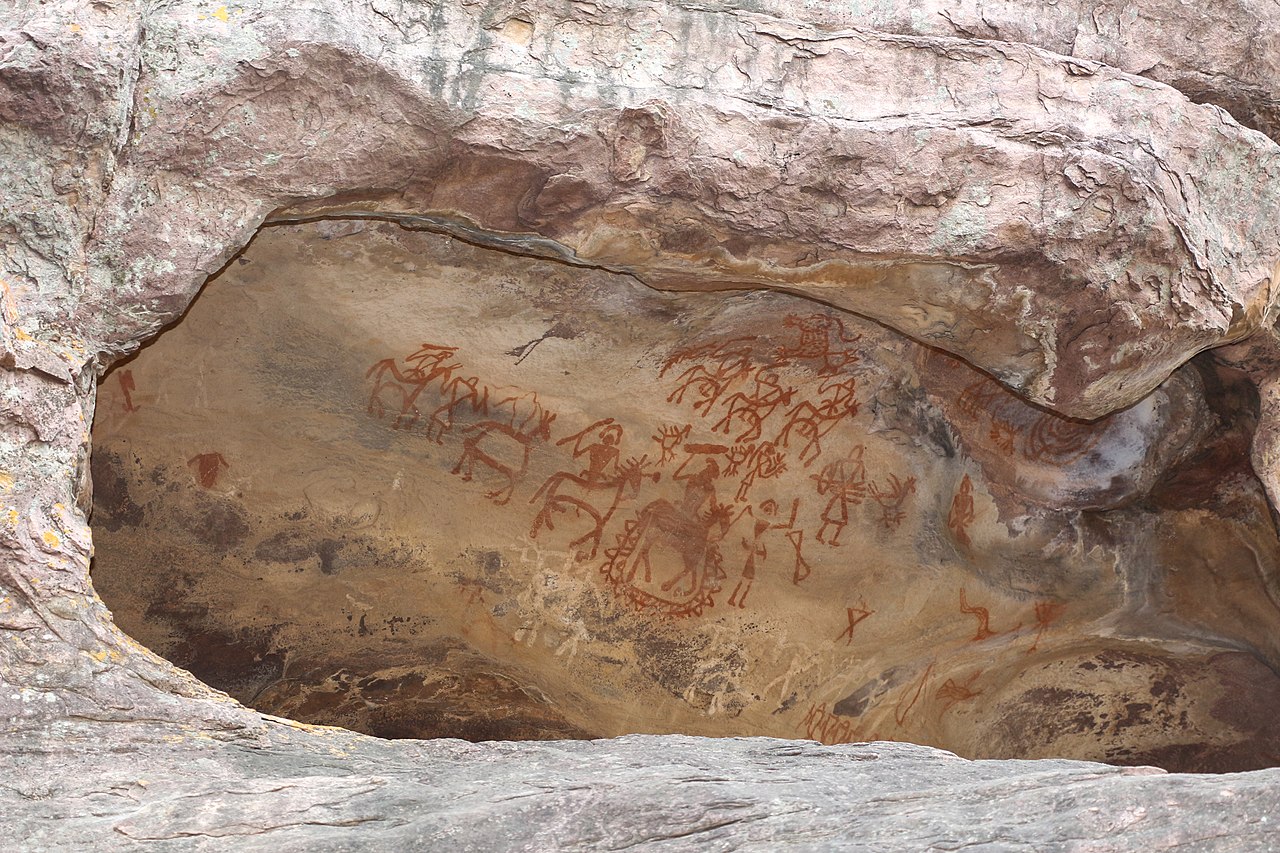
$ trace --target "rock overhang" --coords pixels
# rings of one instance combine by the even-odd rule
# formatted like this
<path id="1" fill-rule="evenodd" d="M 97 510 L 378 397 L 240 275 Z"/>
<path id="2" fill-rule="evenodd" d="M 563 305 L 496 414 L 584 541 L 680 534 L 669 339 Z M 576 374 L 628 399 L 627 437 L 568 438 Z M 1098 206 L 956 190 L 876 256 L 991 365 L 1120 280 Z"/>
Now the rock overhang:
<path id="1" fill-rule="evenodd" d="M 181 316 L 200 286 L 274 217 L 373 210 L 399 217 L 434 217 L 437 226 L 520 252 L 559 252 L 666 289 L 784 289 L 869 317 L 975 364 L 1029 400 L 1071 417 L 1096 418 L 1134 405 L 1195 353 L 1228 343 L 1262 389 L 1264 421 L 1253 455 L 1261 478 L 1272 484 L 1268 337 L 1274 272 L 1274 143 L 1169 89 L 1097 64 L 1021 46 L 940 36 L 914 16 L 905 36 L 789 23 L 758 14 L 630 3 L 607 9 L 621 24 L 550 6 L 371 9 L 337 2 L 307 7 L 62 3 L 18 6 L 0 50 L 0 135 L 15 167 L 8 171 L 2 348 L 7 400 L 3 612 L 10 643 L 0 675 L 24 698 L 0 704 L 10 721 L 161 718 L 252 732 L 262 724 L 116 633 L 88 584 L 88 427 L 99 370 Z M 1095 15 L 1098 39 L 1079 41 L 1082 52 L 1180 84 L 1199 100 L 1206 74 L 1178 56 L 1150 43 L 1112 54 Z M 1244 65 L 1217 81 L 1221 103 L 1234 109 Z M 1269 12 L 1252 10 L 1264 32 Z"/>

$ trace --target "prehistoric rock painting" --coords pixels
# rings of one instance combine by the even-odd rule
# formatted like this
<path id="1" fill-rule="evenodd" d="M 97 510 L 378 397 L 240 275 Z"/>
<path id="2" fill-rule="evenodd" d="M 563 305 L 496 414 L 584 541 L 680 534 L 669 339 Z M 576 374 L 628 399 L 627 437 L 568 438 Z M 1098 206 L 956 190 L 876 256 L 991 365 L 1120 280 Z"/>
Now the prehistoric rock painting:
<path id="1" fill-rule="evenodd" d="M 662 497 L 647 504 L 626 522 L 615 546 L 606 552 L 608 559 L 603 571 L 613 585 L 640 609 L 653 609 L 672 616 L 700 615 L 706 607 L 713 607 L 725 575 L 719 542 L 725 537 L 733 521 L 731 505 L 717 501 L 715 482 L 720 473 L 720 466 L 710 455 L 690 453 L 671 477 L 673 481 L 683 483 L 683 495 L 677 503 Z M 654 559 L 661 565 L 658 581 L 654 580 Z M 637 572 L 643 568 L 642 580 L 637 580 Z"/>
<path id="2" fill-rule="evenodd" d="M 958 410 L 977 423 L 986 422 L 988 439 L 1007 454 L 1019 453 L 1026 461 L 1058 465 L 1067 465 L 1089 452 L 1098 442 L 1102 429 L 1097 425 L 1067 419 L 1032 409 L 993 379 L 983 378 L 965 388 L 957 400 Z"/>
<path id="3" fill-rule="evenodd" d="M 194 456 L 186 463 L 194 470 L 198 481 L 203 488 L 210 489 L 215 487 L 222 469 L 230 467 L 223 456 L 217 452 L 208 452 Z"/>
<path id="4" fill-rule="evenodd" d="M 857 444 L 846 457 L 830 462 L 822 470 L 820 474 L 811 476 L 816 483 L 818 496 L 826 496 L 827 501 L 821 515 L 822 523 L 816 535 L 818 541 L 831 546 L 839 546 L 839 536 L 849 522 L 849 507 L 861 504 L 866 492 L 866 472 L 863 463 L 863 447 Z"/>
<path id="5" fill-rule="evenodd" d="M 484 496 L 498 505 L 530 505 L 529 538 L 566 547 L 578 563 L 602 558 L 598 571 L 620 597 L 638 609 L 672 617 L 698 616 L 719 603 L 741 610 L 754 605 L 753 587 L 763 571 L 800 585 L 814 569 L 805 553 L 806 536 L 836 548 L 853 512 L 870 495 L 875 499 L 880 526 L 893 531 L 903 523 L 916 478 L 888 472 L 883 483 L 868 482 L 863 445 L 844 437 L 837 452 L 832 446 L 838 425 L 850 427 L 861 407 L 858 399 L 859 335 L 850 335 L 841 319 L 817 313 L 785 317 L 779 339 L 763 335 L 738 336 L 679 349 L 663 362 L 658 379 L 667 381 L 666 402 L 689 413 L 689 421 L 664 423 L 649 437 L 657 452 L 633 454 L 626 426 L 611 417 L 600 418 L 568 435 L 553 436 L 560 423 L 535 392 L 491 382 L 468 369 L 460 347 L 426 342 L 403 358 L 380 358 L 365 373 L 372 382 L 365 411 L 397 430 L 416 432 L 438 445 L 458 442 L 458 456 L 450 472 L 467 481 L 481 478 L 490 486 Z M 789 472 L 814 467 L 814 493 L 784 500 L 759 490 Z M 513 503 L 513 497 L 534 468 L 549 470 L 532 494 Z M 646 494 L 661 483 L 666 493 Z"/>
<path id="6" fill-rule="evenodd" d="M 457 581 L 457 589 L 466 604 L 483 604 L 485 589 L 483 583 L 475 579 L 464 578 Z"/>
<path id="7" fill-rule="evenodd" d="M 645 480 L 657 483 L 662 475 L 652 470 L 647 455 L 620 461 L 618 445 L 623 435 L 623 428 L 607 419 L 557 442 L 557 447 L 573 442 L 573 458 L 587 457 L 586 467 L 577 473 L 568 469 L 558 471 L 550 476 L 529 500 L 538 507 L 529 535 L 536 540 L 542 530 L 555 531 L 558 519 L 562 528 L 577 534 L 567 545 L 579 560 L 590 560 L 596 557 L 606 530 L 620 507 L 636 499 Z"/>
<path id="8" fill-rule="evenodd" d="M 973 494 L 973 486 L 969 475 L 965 474 L 962 479 L 958 490 L 952 500 L 947 519 L 947 526 L 959 544 L 967 549 L 972 545 L 968 533 L 968 529 L 976 519 L 976 510 Z"/>
<path id="9" fill-rule="evenodd" d="M 1134 589 L 1120 533 L 1155 544 L 1170 525 L 1184 525 L 1167 554 L 1142 554 L 1142 567 L 1179 566 L 1151 619 L 1172 608 L 1243 647 L 1274 646 L 1268 599 L 1251 555 L 1276 552 L 1246 524 L 1198 506 L 1179 523 L 1144 502 L 1108 502 L 1116 466 L 1155 470 L 1143 447 L 1178 443 L 1178 420 L 1197 423 L 1195 376 L 1101 425 L 1057 419 L 997 388 L 970 367 L 855 318 L 790 297 L 659 293 L 602 272 L 540 265 L 380 224 L 364 234 L 299 244 L 280 280 L 259 262 L 231 267 L 243 287 L 208 287 L 186 320 L 100 385 L 93 468 L 98 585 L 126 630 L 264 711 L 405 736 L 604 736 L 639 731 L 811 737 L 829 743 L 890 736 L 972 752 L 1044 737 L 1035 721 L 1064 707 L 1093 709 L 1096 685 L 1074 698 L 1053 691 L 1064 684 L 1122 675 L 1112 658 L 1077 666 L 1121 641 L 1097 633 Z M 1211 560 L 1232 587 L 1258 591 L 1239 606 L 1192 617 L 1177 596 L 1227 600 L 1189 580 Z M 1241 542 L 1238 556 L 1196 552 L 1203 523 Z M 421 712 L 397 699 L 472 680 L 493 673 Z M 1110 745 L 1130 743 L 1133 729 L 1123 709 L 1098 723 Z M 1223 692 L 1176 669 L 1182 705 Z M 1233 486 L 1233 519 L 1267 506 Z M 289 254 L 284 227 L 260 235 L 271 255 Z M 1123 689 L 1143 702 L 1152 679 L 1138 673 Z M 261 294 L 250 314 L 233 313 L 246 290 Z M 1088 476 L 1100 484 L 1078 503 L 1072 488 Z M 253 678 L 218 681 L 225 660 Z M 231 323 L 245 342 L 229 353 L 222 342 Z M 338 271 L 366 283 L 356 291 L 335 285 Z M 1120 509 L 1073 515 L 1063 505 Z M 215 351 L 220 369 L 193 373 Z M 493 727 L 495 701 L 509 721 Z"/>
<path id="10" fill-rule="evenodd" d="M 800 726 L 805 738 L 818 741 L 827 745 L 833 745 L 856 742 L 860 739 L 852 721 L 846 717 L 839 716 L 827 710 L 825 703 L 810 706 Z"/>
<path id="11" fill-rule="evenodd" d="M 857 606 L 850 606 L 846 608 L 847 618 L 847 625 L 836 640 L 845 640 L 847 645 L 852 645 L 855 630 L 860 623 L 875 613 L 875 611 L 868 609 L 865 601 L 860 599 Z"/>
<path id="12" fill-rule="evenodd" d="M 851 372 L 861 359 L 854 346 L 860 337 L 848 334 L 841 320 L 822 314 L 785 317 L 781 344 L 766 336 L 738 336 L 679 349 L 664 361 L 659 377 L 671 383 L 665 400 L 689 410 L 689 422 L 664 424 L 652 438 L 659 448 L 658 467 L 679 462 L 669 481 L 685 483 L 683 499 L 660 498 L 645 505 L 626 520 L 603 570 L 612 585 L 635 606 L 673 616 L 699 615 L 716 604 L 727 584 L 736 548 L 729 542 L 730 528 L 741 528 L 742 565 L 724 603 L 744 610 L 759 572 L 787 569 L 794 585 L 806 581 L 813 569 L 804 552 L 806 531 L 818 530 L 820 542 L 831 526 L 849 522 L 848 509 L 860 503 L 865 491 L 865 470 L 860 470 L 860 444 L 816 475 L 826 509 L 815 519 L 822 504 L 794 496 L 783 520 L 778 497 L 755 498 L 756 491 L 795 468 L 807 468 L 827 452 L 824 442 L 839 423 L 850 424 L 858 412 L 857 379 Z M 662 553 L 676 568 L 654 581 L 654 554 Z M 789 550 L 768 541 L 784 536 Z"/>
<path id="13" fill-rule="evenodd" d="M 710 414 L 722 400 L 727 391 L 749 376 L 755 368 L 752 359 L 754 353 L 753 338 L 738 338 L 719 344 L 712 344 L 683 350 L 670 357 L 662 369 L 661 377 L 682 367 L 682 371 L 675 375 L 675 389 L 667 396 L 667 401 L 690 405 L 694 412 L 704 417 Z"/>
<path id="14" fill-rule="evenodd" d="M 496 486 L 484 495 L 498 505 L 505 505 L 528 472 L 532 453 L 551 440 L 551 426 L 558 415 L 544 408 L 535 392 L 503 386 L 491 386 L 474 375 L 464 376 L 462 363 L 457 358 L 458 348 L 426 343 L 399 361 L 387 357 L 374 363 L 365 374 L 375 381 L 366 405 L 368 414 L 380 420 L 390 416 L 393 429 L 411 430 L 422 421 L 422 404 L 431 409 L 426 421 L 425 436 L 440 445 L 453 432 L 459 417 L 470 420 L 462 428 L 461 453 L 451 471 L 469 483 L 479 474 Z"/>
<path id="15" fill-rule="evenodd" d="M 959 593 L 959 608 L 961 613 L 974 617 L 977 623 L 976 633 L 972 638 L 972 642 L 980 642 L 991 638 L 1001 633 L 1010 633 L 1018 630 L 1021 626 L 1021 622 L 1006 632 L 998 632 L 991 629 L 989 611 L 986 607 L 971 605 L 967 599 L 966 590 L 962 588 Z"/>
<path id="16" fill-rule="evenodd" d="M 916 680 L 908 684 L 906 688 L 902 691 L 894 708 L 894 720 L 898 727 L 904 726 L 920 699 L 932 677 L 937 664 L 935 660 L 927 666 Z"/>
<path id="17" fill-rule="evenodd" d="M 736 520 L 740 520 L 747 516 L 753 518 L 750 538 L 742 538 L 743 547 L 747 550 L 747 555 L 741 571 L 740 578 L 728 600 L 729 605 L 744 608 L 756 575 L 757 561 L 763 562 L 768 556 L 767 545 L 765 541 L 767 532 L 775 530 L 788 531 L 788 535 L 802 533 L 793 529 L 799 504 L 798 498 L 792 503 L 790 517 L 785 521 L 775 521 L 778 517 L 778 506 L 776 500 L 769 498 L 754 506 L 750 505 L 743 507 Z"/>
<path id="18" fill-rule="evenodd" d="M 907 477 L 904 481 L 891 472 L 888 476 L 886 486 L 881 488 L 875 482 L 868 484 L 868 491 L 881 508 L 881 524 L 887 530 L 896 530 L 906 518 L 904 505 L 908 499 L 916 490 L 916 477 Z"/>
<path id="19" fill-rule="evenodd" d="M 135 379 L 131 370 L 123 370 L 117 375 L 122 397 L 122 408 L 124 412 L 129 413 L 137 411 L 139 407 L 132 401 L 132 393 L 136 391 Z"/>
<path id="20" fill-rule="evenodd" d="M 413 427 L 422 415 L 417 406 L 417 397 L 438 379 L 441 391 L 450 386 L 453 371 L 461 368 L 461 364 L 451 361 L 458 348 L 424 344 L 421 348 L 403 359 L 407 368 L 402 372 L 394 358 L 381 359 L 370 367 L 366 375 L 373 378 L 375 383 L 369 398 L 368 413 L 381 419 L 388 411 L 388 402 L 398 401 L 399 405 L 394 411 L 393 428 L 406 429 Z"/>
<path id="21" fill-rule="evenodd" d="M 838 373 L 855 364 L 860 359 L 857 350 L 846 345 L 857 343 L 861 335 L 848 336 L 842 318 L 817 313 L 806 316 L 791 315 L 783 320 L 784 326 L 799 329 L 799 340 L 792 345 L 785 345 L 777 351 L 776 361 L 780 363 L 795 361 L 819 362 L 822 375 Z"/>
<path id="22" fill-rule="evenodd" d="M 675 451 L 688 437 L 692 429 L 691 425 L 686 424 L 682 427 L 670 425 L 665 425 L 660 428 L 658 433 L 652 436 L 652 440 L 658 443 L 660 451 L 660 456 L 656 463 L 663 465 L 675 458 Z"/>
<path id="23" fill-rule="evenodd" d="M 792 439 L 803 443 L 797 457 L 806 468 L 823 453 L 821 442 L 841 421 L 858 415 L 859 406 L 856 394 L 856 380 L 852 377 L 829 377 L 822 380 L 818 386 L 819 401 L 815 404 L 806 399 L 787 412 L 787 420 L 777 438 L 783 447 L 790 448 Z"/>
<path id="24" fill-rule="evenodd" d="M 812 568 L 803 555 L 804 530 L 794 529 L 786 534 L 795 551 L 795 559 L 792 580 L 794 585 L 798 585 L 810 576 Z"/>
<path id="25" fill-rule="evenodd" d="M 555 413 L 543 410 L 534 393 L 524 397 L 512 397 L 498 402 L 497 409 L 510 404 L 510 419 L 506 421 L 486 420 L 464 427 L 463 431 L 466 435 L 462 442 L 462 454 L 451 473 L 461 475 L 464 481 L 472 481 L 477 463 L 504 479 L 505 485 L 486 493 L 486 497 L 500 505 L 508 503 L 516 486 L 528 472 L 530 455 L 535 446 L 547 443 L 551 437 L 550 428 L 556 417 Z M 517 424 L 522 402 L 526 404 L 526 415 Z"/>
<path id="26" fill-rule="evenodd" d="M 972 700 L 983 693 L 983 689 L 974 689 L 975 683 L 982 673 L 980 669 L 961 680 L 949 677 L 936 692 L 935 698 L 944 701 L 938 716 L 947 712 L 958 703 Z"/>
<path id="27" fill-rule="evenodd" d="M 1057 621 L 1066 611 L 1066 604 L 1062 602 L 1042 601 L 1037 601 L 1034 605 L 1035 625 L 1037 629 L 1033 643 L 1027 650 L 1028 655 L 1036 651 L 1045 633 L 1053 623 Z"/>

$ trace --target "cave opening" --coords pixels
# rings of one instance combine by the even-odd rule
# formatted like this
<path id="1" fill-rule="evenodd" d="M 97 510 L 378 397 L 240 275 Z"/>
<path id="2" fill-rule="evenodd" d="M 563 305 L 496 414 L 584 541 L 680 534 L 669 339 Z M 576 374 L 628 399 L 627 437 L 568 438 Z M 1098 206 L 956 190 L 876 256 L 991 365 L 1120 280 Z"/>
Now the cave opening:
<path id="1" fill-rule="evenodd" d="M 262 712 L 389 737 L 491 739 L 591 738 L 638 732 L 797 737 L 835 743 L 888 738 L 937 745 L 971 757 L 1070 757 L 1189 770 L 1236 770 L 1280 764 L 1274 707 L 1280 697 L 1276 535 L 1264 494 L 1246 463 L 1252 405 L 1239 378 L 1202 356 L 1134 407 L 1092 424 L 1060 418 L 1028 404 L 967 364 L 858 317 L 782 292 L 657 292 L 624 275 L 523 256 L 386 221 L 336 218 L 268 226 L 202 290 L 183 319 L 103 377 L 93 429 L 94 585 L 124 631 L 201 679 Z"/>

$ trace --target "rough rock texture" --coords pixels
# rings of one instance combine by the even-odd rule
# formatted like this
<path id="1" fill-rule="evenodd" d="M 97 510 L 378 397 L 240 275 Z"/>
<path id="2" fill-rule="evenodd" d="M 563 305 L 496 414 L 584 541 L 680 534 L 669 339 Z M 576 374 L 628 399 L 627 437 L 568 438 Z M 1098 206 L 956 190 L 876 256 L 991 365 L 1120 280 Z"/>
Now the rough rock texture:
<path id="1" fill-rule="evenodd" d="M 163 4 L 146 18 L 129 115 L 83 263 L 62 271 L 79 296 L 77 308 L 48 299 L 35 312 L 71 309 L 76 330 L 101 346 L 122 349 L 177 316 L 203 280 L 241 246 L 265 216 L 285 205 L 334 211 L 337 196 L 357 207 L 437 214 L 453 227 L 536 234 L 555 243 L 511 237 L 514 244 L 632 273 L 648 284 L 671 288 L 769 287 L 809 293 L 960 355 L 1037 401 L 1074 416 L 1095 417 L 1140 399 L 1190 354 L 1256 329 L 1267 307 L 1275 264 L 1275 145 L 1214 111 L 1146 80 L 1021 46 L 853 31 L 840 34 L 749 13 L 690 10 L 645 4 L 582 12 L 532 4 L 493 9 L 440 3 L 431 14 L 336 2 L 278 15 L 271 3 L 217 16 L 197 4 Z M 132 294 L 141 310 L 108 311 L 122 293 Z"/>
<path id="2" fill-rule="evenodd" d="M 350 802 L 351 779 L 275 788 L 295 757 L 344 748 L 320 736 L 288 735 L 121 633 L 89 581 L 90 556 L 127 629 L 245 699 L 386 734 L 576 737 L 631 731 L 792 734 L 831 742 L 885 736 L 944 744 L 968 755 L 1079 756 L 1211 771 L 1275 765 L 1280 356 L 1273 331 L 1280 155 L 1275 134 L 1275 4 L 1130 4 L 908 3 L 792 8 L 648 2 L 519 2 L 18 0 L 0 10 L 0 722 L 24 772 L 3 821 L 37 821 L 107 777 L 75 739 L 126 751 L 162 780 L 199 741 L 211 757 L 182 782 L 213 814 L 145 790 L 93 797 L 68 842 L 204 833 L 247 792 L 299 792 L 270 813 L 314 817 L 314 800 Z M 1085 844 L 1110 845 L 1123 827 L 1143 849 L 1206 841 L 1190 823 L 1133 821 L 1187 799 L 1224 847 L 1254 843 L 1244 816 L 1265 818 L 1272 774 L 1196 782 L 1102 771 L 1088 803 L 1133 805 L 1116 818 L 1060 809 L 1063 779 L 1018 766 L 950 764 L 980 774 L 1032 773 L 1038 807 Z M 625 754 L 629 746 L 441 747 L 350 741 L 349 760 L 408 766 L 439 750 L 460 774 L 477 755 L 507 748 L 533 776 L 543 755 Z M 107 377 L 92 462 L 89 430 L 105 373 L 191 307 L 191 316 Z M 441 819 L 486 838 L 481 809 Z M 153 810 L 109 827 L 105 816 L 127 800 Z M 1008 816 L 1027 805 L 977 789 Z M 871 805 L 911 813 L 912 805 L 875 793 Z M 556 814 L 521 824 L 551 834 Z"/>
<path id="3" fill-rule="evenodd" d="M 969 762 L 929 748 L 889 743 L 832 747 L 782 740 L 631 736 L 611 741 L 475 745 L 451 740 L 391 744 L 337 732 L 298 733 L 275 723 L 253 737 L 201 739 L 155 727 L 141 728 L 105 767 L 93 745 L 94 728 L 71 728 L 59 741 L 1 753 L 20 776 L 0 782 L 0 829 L 36 849 L 340 851 L 376 849 L 447 849 L 464 851 L 649 849 L 703 851 L 802 849 L 900 850 L 1013 849 L 1114 851 L 1131 849 L 1274 850 L 1274 827 L 1280 816 L 1274 793 L 1279 770 L 1220 777 L 1169 776 L 1151 768 L 1124 769 L 1077 762 Z"/>
<path id="4" fill-rule="evenodd" d="M 1275 137 L 1280 128 L 1276 82 L 1280 53 L 1280 24 L 1274 4 L 1261 0 L 1201 4 L 1186 1 L 1126 4 L 1063 0 L 1047 3 L 1018 0 L 891 0 L 869 3 L 791 5 L 772 1 L 753 5 L 755 11 L 809 22 L 828 29 L 856 27 L 903 34 L 1021 42 L 1079 59 L 1101 63 L 1171 85 L 1198 103 L 1211 103 L 1228 110 L 1237 121 Z M 697 7 L 730 11 L 733 3 L 696 3 Z"/>

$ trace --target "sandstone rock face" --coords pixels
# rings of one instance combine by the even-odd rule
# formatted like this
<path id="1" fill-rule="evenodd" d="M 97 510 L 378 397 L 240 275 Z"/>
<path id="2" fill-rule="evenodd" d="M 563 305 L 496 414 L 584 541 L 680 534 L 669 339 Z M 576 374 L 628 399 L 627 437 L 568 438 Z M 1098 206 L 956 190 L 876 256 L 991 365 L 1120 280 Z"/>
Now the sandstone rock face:
<path id="1" fill-rule="evenodd" d="M 147 766 L 161 760 L 150 739 L 209 739 L 219 781 L 173 780 L 192 796 L 266 791 L 298 755 L 328 750 L 459 764 L 505 748 L 392 746 L 349 736 L 290 735 L 221 692 L 268 712 L 395 737 L 586 738 L 638 732 L 920 742 L 976 758 L 1087 758 L 1184 770 L 1245 770 L 1276 765 L 1279 360 L 1273 327 L 1280 164 L 1274 108 L 1276 10 L 1242 2 L 1189 13 L 1179 2 L 1111 6 L 901 2 L 863 10 L 645 2 L 455 3 L 20 1 L 0 13 L 0 382 L 0 713 L 13 755 L 45 749 L 55 765 L 16 795 L 111 798 L 65 777 L 87 766 L 71 734 L 134 749 Z M 117 816 L 113 831 L 136 842 L 229 832 L 221 818 L 188 820 L 171 803 Z M 354 785 L 309 777 L 281 813 L 307 815 Z M 1133 815 L 1192 783 L 1095 769 L 1101 780 L 1140 779 Z M 1203 782 L 1187 802 L 1272 789 L 1265 772 L 1240 783 Z M 326 825 L 398 820 L 335 806 Z M 51 813 L 28 805 L 13 825 L 22 833 Z M 1194 842 L 1179 826 L 1138 846 Z M 1089 838 L 1142 825 L 1127 812 Z M 71 828 L 68 843 L 94 843 L 93 827 Z M 604 836 L 577 818 L 575 844 Z M 552 755 L 531 746 L 511 752 L 519 763 Z M 712 760 L 756 762 L 725 745 Z"/>
<path id="2" fill-rule="evenodd" d="M 874 318 L 986 369 L 1033 400 L 1073 416 L 1096 417 L 1140 399 L 1192 353 L 1251 332 L 1266 313 L 1274 265 L 1275 145 L 1171 90 L 1101 67 L 1075 63 L 1028 48 L 819 29 L 757 16 L 648 5 L 623 6 L 587 19 L 531 3 L 504 14 L 443 5 L 432 20 L 335 2 L 287 19 L 269 4 L 223 21 L 191 5 L 165 6 L 145 22 L 157 50 L 142 50 L 128 145 L 94 229 L 77 323 L 92 340 L 119 349 L 178 315 L 202 280 L 241 247 L 266 214 L 283 206 L 334 213 L 338 197 L 364 208 L 436 214 L 454 227 L 504 233 L 512 245 L 623 271 L 664 288 L 771 288 L 806 293 Z M 136 291 L 147 310 L 124 317 L 103 309 L 118 293 Z M 171 52 L 178 43 L 194 55 L 229 55 L 220 63 L 185 63 Z"/>
<path id="3" fill-rule="evenodd" d="M 902 738 L 994 758 L 1062 755 L 1193 769 L 1240 769 L 1274 762 L 1271 701 L 1280 684 L 1260 660 L 1276 661 L 1273 569 L 1240 559 L 1250 548 L 1273 559 L 1277 545 L 1258 481 L 1236 470 L 1204 470 L 1195 457 L 1228 438 L 1239 417 L 1211 365 L 1187 366 L 1137 405 L 1089 424 L 1033 407 L 964 363 L 868 322 L 790 295 L 661 294 L 623 276 L 516 257 L 385 222 L 332 221 L 269 228 L 206 288 L 181 323 L 105 379 L 94 429 L 96 585 L 130 635 L 263 711 L 390 736 L 500 738 L 609 736 L 638 731 L 814 737 L 829 742 Z M 1248 619 L 1218 618 L 1196 602 L 1221 595 L 1204 568 L 1232 572 L 1234 607 L 1255 606 Z M 1209 524 L 1218 526 L 1211 544 L 1191 544 Z M 1194 492 L 1169 481 L 1179 476 L 1203 479 Z"/>
<path id="4" fill-rule="evenodd" d="M 800 19 L 826 29 L 863 28 L 906 35 L 944 36 L 1031 44 L 1062 55 L 1100 63 L 1173 86 L 1198 103 L 1212 103 L 1227 110 L 1239 122 L 1275 137 L 1278 130 L 1276 72 L 1280 57 L 1280 22 L 1275 5 L 1257 0 L 1196 5 L 1186 2 L 1119 4 L 1084 2 L 1031 3 L 1018 0 L 962 0 L 956 3 L 933 0 L 900 0 L 823 7 L 819 10 L 769 2 L 753 5 L 754 11 L 785 18 Z M 730 12 L 735 4 L 697 3 L 698 7 Z"/>

